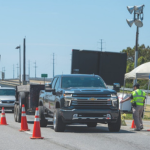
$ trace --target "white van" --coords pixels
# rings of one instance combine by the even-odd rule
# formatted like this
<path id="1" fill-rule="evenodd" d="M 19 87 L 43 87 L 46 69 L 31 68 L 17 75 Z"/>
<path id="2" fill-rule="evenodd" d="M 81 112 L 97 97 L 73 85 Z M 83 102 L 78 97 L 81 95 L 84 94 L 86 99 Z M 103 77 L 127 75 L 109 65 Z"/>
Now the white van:
<path id="1" fill-rule="evenodd" d="M 14 104 L 16 100 L 15 96 L 15 92 L 16 92 L 14 88 L 4 87 L 0 87 L 0 108 L 1 110 L 3 106 L 5 108 L 3 109 L 8 109 L 14 111 Z"/>

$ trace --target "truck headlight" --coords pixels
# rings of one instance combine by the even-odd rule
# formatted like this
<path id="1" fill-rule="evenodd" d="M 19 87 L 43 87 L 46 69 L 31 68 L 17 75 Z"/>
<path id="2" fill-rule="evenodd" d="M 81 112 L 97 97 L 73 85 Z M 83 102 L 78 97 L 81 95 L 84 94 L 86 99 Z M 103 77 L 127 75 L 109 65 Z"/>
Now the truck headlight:
<path id="1" fill-rule="evenodd" d="M 64 98 L 65 102 L 64 100 L 64 105 L 65 107 L 69 107 L 71 105 L 72 95 L 71 93 L 66 93 L 64 94 Z"/>
<path id="2" fill-rule="evenodd" d="M 67 107 L 69 107 L 71 103 L 71 99 L 65 98 L 64 106 Z"/>
<path id="3" fill-rule="evenodd" d="M 112 105 L 113 107 L 117 107 L 117 99 L 112 99 Z"/>
<path id="4" fill-rule="evenodd" d="M 117 96 L 114 92 L 113 94 L 111 94 L 112 105 L 113 107 L 117 107 L 117 103 L 118 101 Z"/>

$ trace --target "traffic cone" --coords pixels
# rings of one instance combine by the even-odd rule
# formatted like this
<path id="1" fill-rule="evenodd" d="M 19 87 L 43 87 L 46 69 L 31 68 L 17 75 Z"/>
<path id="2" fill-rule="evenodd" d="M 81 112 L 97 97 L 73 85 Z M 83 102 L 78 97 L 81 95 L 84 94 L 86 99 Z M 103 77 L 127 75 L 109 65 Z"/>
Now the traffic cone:
<path id="1" fill-rule="evenodd" d="M 29 138 L 31 139 L 42 139 L 45 137 L 41 137 L 40 123 L 39 112 L 38 107 L 36 108 L 35 117 L 34 124 L 32 137 Z"/>
<path id="2" fill-rule="evenodd" d="M 18 131 L 30 131 L 30 129 L 28 129 L 28 126 L 26 116 L 25 107 L 23 103 L 22 108 L 21 121 L 21 129 Z"/>
<path id="3" fill-rule="evenodd" d="M 136 128 L 134 121 L 133 119 L 131 126 L 131 128 L 134 128 L 132 129 Z"/>
<path id="4" fill-rule="evenodd" d="M 2 107 L 1 120 L 0 125 L 8 125 L 6 121 L 5 113 L 4 108 L 5 107 Z"/>

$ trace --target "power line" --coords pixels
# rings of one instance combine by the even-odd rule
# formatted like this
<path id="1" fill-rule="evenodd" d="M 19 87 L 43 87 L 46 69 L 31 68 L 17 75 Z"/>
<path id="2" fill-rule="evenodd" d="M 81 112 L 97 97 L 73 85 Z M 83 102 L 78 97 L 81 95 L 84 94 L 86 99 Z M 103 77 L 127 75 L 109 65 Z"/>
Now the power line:
<path id="1" fill-rule="evenodd" d="M 35 67 L 35 79 L 36 77 L 36 70 L 37 66 L 36 65 L 36 61 L 33 63 L 35 64 L 34 69 Z"/>

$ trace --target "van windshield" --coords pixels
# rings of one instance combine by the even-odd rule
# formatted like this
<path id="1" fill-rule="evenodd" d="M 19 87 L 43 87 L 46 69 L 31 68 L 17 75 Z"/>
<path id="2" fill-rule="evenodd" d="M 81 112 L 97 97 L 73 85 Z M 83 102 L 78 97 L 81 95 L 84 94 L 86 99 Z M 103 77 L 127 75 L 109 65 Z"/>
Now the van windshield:
<path id="1" fill-rule="evenodd" d="M 10 96 L 8 95 L 12 96 L 15 96 L 15 90 L 13 89 L 0 89 L 0 95 L 5 95 Z"/>
<path id="2" fill-rule="evenodd" d="M 105 83 L 100 77 L 94 76 L 90 77 L 92 76 L 87 77 L 83 76 L 83 77 L 74 76 L 72 77 L 62 77 L 62 85 L 61 83 L 62 88 L 77 87 L 97 87 L 106 88 L 106 84 Z"/>

